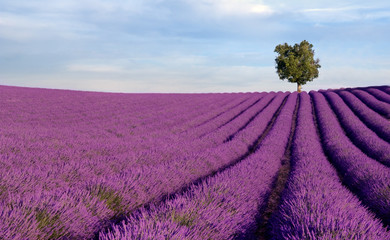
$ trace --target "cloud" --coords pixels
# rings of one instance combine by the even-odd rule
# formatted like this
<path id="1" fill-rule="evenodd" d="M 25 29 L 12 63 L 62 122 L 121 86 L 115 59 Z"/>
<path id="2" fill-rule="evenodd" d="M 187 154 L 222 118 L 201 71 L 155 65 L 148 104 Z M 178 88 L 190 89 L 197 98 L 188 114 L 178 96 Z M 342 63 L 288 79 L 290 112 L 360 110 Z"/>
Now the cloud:
<path id="1" fill-rule="evenodd" d="M 371 20 L 379 19 L 384 18 L 389 18 L 390 16 L 389 11 L 383 11 L 383 8 L 380 6 L 348 5 L 349 6 L 337 7 L 311 8 L 304 9 L 300 11 L 304 16 L 315 22 L 349 22 Z"/>
<path id="2" fill-rule="evenodd" d="M 271 7 L 266 5 L 257 4 L 250 7 L 250 12 L 262 14 L 272 14 L 274 12 Z"/>
<path id="3" fill-rule="evenodd" d="M 41 0 L 30 1 L 28 0 L 20 0 L 16 1 L 10 0 L 2 0 L 3 4 L 10 9 L 24 9 L 24 11 L 46 13 L 50 12 L 61 13 L 80 11 L 109 12 L 121 11 L 132 12 L 138 12 L 142 11 L 145 7 L 145 3 L 150 1 L 137 0 L 125 1 L 121 1 L 115 0 L 111 1 L 103 0 L 69 0 L 63 1 Z"/>
<path id="4" fill-rule="evenodd" d="M 344 12 L 353 10 L 366 9 L 368 8 L 356 7 L 340 7 L 338 8 L 317 8 L 307 9 L 303 9 L 302 12 L 328 12 L 326 13 L 335 12 Z"/>
<path id="5" fill-rule="evenodd" d="M 4 12 L 0 12 L 0 38 L 21 41 L 27 41 L 37 39 L 61 38 L 70 40 L 84 38 L 92 38 L 93 33 L 97 32 L 97 28 L 93 25 L 78 21 L 69 17 L 63 18 L 65 16 L 49 15 L 33 15 Z"/>
<path id="6" fill-rule="evenodd" d="M 71 64 L 73 65 L 69 65 L 65 68 L 69 71 L 74 72 L 86 72 L 105 73 L 120 73 L 124 72 L 124 69 L 122 67 L 113 65 L 95 65 L 77 64 Z"/>
<path id="7" fill-rule="evenodd" d="M 188 0 L 190 4 L 196 9 L 209 14 L 209 17 L 215 16 L 222 17 L 234 16 L 245 17 L 249 15 L 259 15 L 268 16 L 274 13 L 274 11 L 270 5 L 265 5 L 261 1 L 245 0 Z"/>
<path id="8" fill-rule="evenodd" d="M 390 20 L 390 11 L 388 10 L 378 10 L 374 12 L 372 12 L 365 14 L 365 19 L 370 20 L 380 20 L 385 19 Z"/>
<path id="9" fill-rule="evenodd" d="M 229 15 L 242 15 L 251 13 L 258 14 L 266 15 L 274 13 L 270 6 L 265 5 L 260 3 L 255 3 L 254 1 L 250 1 L 228 0 L 214 0 L 212 1 L 207 1 L 208 3 L 212 3 L 218 12 Z"/>

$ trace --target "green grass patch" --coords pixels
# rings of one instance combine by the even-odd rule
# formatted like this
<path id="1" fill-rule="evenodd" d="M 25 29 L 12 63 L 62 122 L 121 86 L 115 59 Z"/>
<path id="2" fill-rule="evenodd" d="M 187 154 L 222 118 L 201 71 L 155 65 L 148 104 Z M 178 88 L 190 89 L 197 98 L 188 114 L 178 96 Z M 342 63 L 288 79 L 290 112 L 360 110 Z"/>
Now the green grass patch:
<path id="1" fill-rule="evenodd" d="M 91 193 L 99 198 L 99 200 L 104 201 L 108 208 L 113 211 L 118 215 L 125 213 L 125 209 L 122 196 L 114 190 L 104 186 L 96 186 L 96 187 L 92 189 Z"/>
<path id="2" fill-rule="evenodd" d="M 58 239 L 65 236 L 66 232 L 64 226 L 62 226 L 60 219 L 60 214 L 58 213 L 54 214 L 54 215 L 49 213 L 46 209 L 36 209 L 35 212 L 35 217 L 38 223 L 38 228 L 43 234 L 43 236 L 39 236 L 39 239 Z"/>

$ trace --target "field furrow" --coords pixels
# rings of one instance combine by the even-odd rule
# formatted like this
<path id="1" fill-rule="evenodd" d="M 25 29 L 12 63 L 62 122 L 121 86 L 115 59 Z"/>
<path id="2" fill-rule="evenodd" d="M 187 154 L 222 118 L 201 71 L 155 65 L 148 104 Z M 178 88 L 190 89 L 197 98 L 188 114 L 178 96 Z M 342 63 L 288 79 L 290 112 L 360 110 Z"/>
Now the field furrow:
<path id="1" fill-rule="evenodd" d="M 258 214 L 256 217 L 258 223 L 257 227 L 256 232 L 253 236 L 242 236 L 248 239 L 259 239 L 257 240 L 269 239 L 269 231 L 270 220 L 271 216 L 275 213 L 277 209 L 280 204 L 282 192 L 284 191 L 291 169 L 291 148 L 296 128 L 297 119 L 297 115 L 300 104 L 300 99 L 299 95 L 298 95 L 292 119 L 291 129 L 287 145 L 283 156 L 281 159 L 281 166 L 278 171 L 276 179 L 273 184 L 272 188 L 266 203 L 262 205 L 258 210 Z"/>

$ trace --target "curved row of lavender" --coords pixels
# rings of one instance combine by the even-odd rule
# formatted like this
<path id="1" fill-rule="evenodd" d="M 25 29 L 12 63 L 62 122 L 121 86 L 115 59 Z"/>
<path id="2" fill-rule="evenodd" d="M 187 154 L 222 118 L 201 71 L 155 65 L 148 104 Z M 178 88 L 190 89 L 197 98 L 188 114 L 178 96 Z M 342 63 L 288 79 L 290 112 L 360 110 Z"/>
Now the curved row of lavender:
<path id="1" fill-rule="evenodd" d="M 220 135 L 227 136 L 231 136 L 244 129 L 246 124 L 251 121 L 272 101 L 275 106 L 280 106 L 282 100 L 284 99 L 285 95 L 279 94 L 279 96 L 275 96 L 273 93 L 265 95 L 262 99 L 257 102 L 250 108 L 243 111 L 236 117 L 231 118 L 230 120 L 218 127 L 214 126 L 213 130 L 208 129 L 207 133 L 201 136 L 202 141 L 212 138 L 216 139 L 220 139 Z M 224 142 L 218 142 L 219 145 Z M 226 143 L 226 139 L 222 139 L 225 141 Z"/>
<path id="2" fill-rule="evenodd" d="M 379 89 L 387 93 L 388 94 L 390 94 L 390 86 L 381 86 L 377 88 L 379 88 Z"/>
<path id="3" fill-rule="evenodd" d="M 385 117 L 385 118 L 390 119 L 390 104 L 379 100 L 372 95 L 366 91 L 359 89 L 352 89 L 351 93 L 352 92 L 354 94 L 368 106 L 379 113 Z"/>
<path id="4" fill-rule="evenodd" d="M 206 179 L 200 185 L 191 186 L 189 190 L 160 206 L 153 206 L 149 209 L 142 209 L 117 226 L 114 226 L 111 232 L 101 234 L 100 239 L 189 239 L 231 239 L 235 237 L 250 234 L 246 231 L 256 229 L 256 214 L 261 205 L 265 205 L 274 180 L 281 165 L 281 159 L 285 151 L 291 130 L 292 120 L 297 98 L 297 93 L 289 95 L 287 102 L 282 109 L 270 131 L 262 141 L 259 147 L 252 155 L 226 170 L 213 177 Z"/>
<path id="5" fill-rule="evenodd" d="M 378 217 L 382 219 L 386 224 L 390 224 L 390 193 L 389 189 L 390 177 L 390 168 L 386 167 L 376 160 L 369 157 L 365 154 L 357 147 L 352 143 L 345 133 L 328 103 L 324 95 L 319 92 L 310 92 L 314 102 L 315 110 L 318 121 L 318 125 L 325 151 L 329 155 L 330 159 L 341 175 L 343 181 L 351 190 L 357 194 L 364 204 L 374 211 Z"/>
<path id="6" fill-rule="evenodd" d="M 390 128 L 389 121 L 385 118 L 365 105 L 364 103 L 351 93 L 347 91 L 336 91 L 340 95 L 350 108 L 361 120 L 363 122 L 380 137 L 390 143 Z"/>
<path id="7" fill-rule="evenodd" d="M 324 154 L 314 121 L 312 113 L 312 108 L 310 98 L 306 92 L 300 93 L 300 104 L 297 116 L 296 128 L 292 145 L 292 153 L 291 162 L 292 168 L 282 200 L 278 210 L 271 220 L 271 239 L 292 239 L 296 240 L 305 239 L 390 239 L 390 233 L 385 230 L 379 220 L 362 205 L 358 198 L 345 188 L 338 177 L 337 173 Z"/>
<path id="8" fill-rule="evenodd" d="M 247 199 L 251 204 L 239 209 L 243 214 L 219 211 L 227 221 L 242 222 L 239 228 L 229 225 L 232 231 L 225 236 L 245 237 L 255 226 L 256 206 L 262 205 L 271 188 L 269 183 L 281 162 L 274 157 L 263 161 L 271 164 L 254 162 L 252 175 L 242 175 L 242 183 L 249 188 L 241 189 L 234 181 L 233 170 L 254 160 L 254 156 L 268 149 L 277 154 L 284 151 L 282 136 L 277 142 L 274 137 L 288 135 L 289 131 L 276 134 L 276 124 L 287 116 L 282 112 L 291 109 L 292 94 L 286 93 L 185 94 L 121 94 L 23 88 L 0 86 L 0 238 L 15 239 L 86 239 L 95 237 L 113 221 L 117 221 L 136 212 L 144 206 L 152 212 L 167 202 L 178 204 L 174 199 L 189 206 L 205 196 L 204 191 L 211 180 L 229 176 L 233 196 L 242 195 L 235 203 L 229 200 L 226 206 L 231 206 Z M 359 89 L 350 89 L 330 94 L 338 101 L 345 101 L 346 105 L 342 103 L 329 106 L 327 101 L 321 93 L 312 93 L 319 124 L 323 146 L 330 162 L 334 164 L 343 181 L 361 202 L 376 213 L 376 217 L 389 226 L 389 168 L 379 162 L 386 159 L 385 153 L 375 144 L 358 145 L 351 135 L 343 134 L 359 126 L 367 125 L 354 134 L 368 137 L 358 140 L 363 144 L 369 139 L 378 137 L 387 142 L 389 123 L 384 114 L 389 104 L 385 101 L 390 95 L 390 87 L 384 86 Z M 179 223 L 180 231 L 189 238 L 198 234 L 182 225 L 187 219 L 171 212 Z M 209 233 L 213 236 L 219 236 L 217 232 L 225 232 L 225 226 L 210 222 Z M 367 222 L 376 229 L 372 215 L 361 214 Z M 255 175 L 269 179 L 260 183 L 252 179 Z M 170 232 L 169 226 L 160 221 L 160 228 Z M 194 189 L 198 189 L 198 195 L 188 194 Z M 252 188 L 259 193 L 249 197 Z M 259 141 L 264 144 L 256 151 L 256 146 Z M 269 169 L 271 175 L 263 174 L 264 169 Z M 339 108 L 339 118 L 332 112 Z M 376 108 L 369 103 L 379 103 Z M 201 225 L 195 226 L 191 229 L 200 229 Z M 291 122 L 282 128 L 288 129 Z M 210 203 L 210 214 L 214 205 Z M 264 145 L 268 141 L 275 144 Z M 371 158 L 363 153 L 370 153 Z M 148 215 L 147 211 L 140 211 Z"/>
<path id="9" fill-rule="evenodd" d="M 367 155 L 379 161 L 390 168 L 390 143 L 389 143 L 382 139 L 374 132 L 365 125 L 353 112 L 336 93 L 332 92 L 323 92 L 339 120 L 345 131 L 353 143 L 357 146 Z"/>
<path id="10" fill-rule="evenodd" d="M 369 88 L 365 88 L 364 90 L 371 94 L 379 100 L 384 101 L 382 102 L 386 102 L 390 104 L 390 95 L 388 94 L 387 94 L 379 89 L 375 88 L 373 88 L 367 87 Z"/>
<path id="11" fill-rule="evenodd" d="M 199 138 L 208 134 L 213 131 L 214 131 L 232 121 L 238 118 L 242 118 L 241 114 L 245 113 L 247 114 L 251 109 L 253 106 L 257 106 L 257 103 L 261 100 L 265 101 L 262 99 L 265 94 L 260 94 L 260 96 L 255 96 L 249 99 L 242 104 L 240 108 L 235 108 L 228 111 L 223 112 L 221 115 L 215 118 L 211 121 L 201 125 L 196 128 L 192 128 L 187 130 L 187 134 L 191 134 L 193 138 Z"/>

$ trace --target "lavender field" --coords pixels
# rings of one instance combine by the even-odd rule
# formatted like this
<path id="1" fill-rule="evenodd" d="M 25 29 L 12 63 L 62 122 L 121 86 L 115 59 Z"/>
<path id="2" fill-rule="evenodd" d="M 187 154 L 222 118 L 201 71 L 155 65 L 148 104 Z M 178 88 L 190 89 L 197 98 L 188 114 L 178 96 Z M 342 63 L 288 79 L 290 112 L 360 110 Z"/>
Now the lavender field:
<path id="1" fill-rule="evenodd" d="M 371 239 L 390 240 L 390 86 L 304 92 L 300 93 L 278 92 L 192 94 L 134 94 L 87 92 L 0 86 L 0 239 L 98 239 L 103 240 L 136 239 Z"/>

